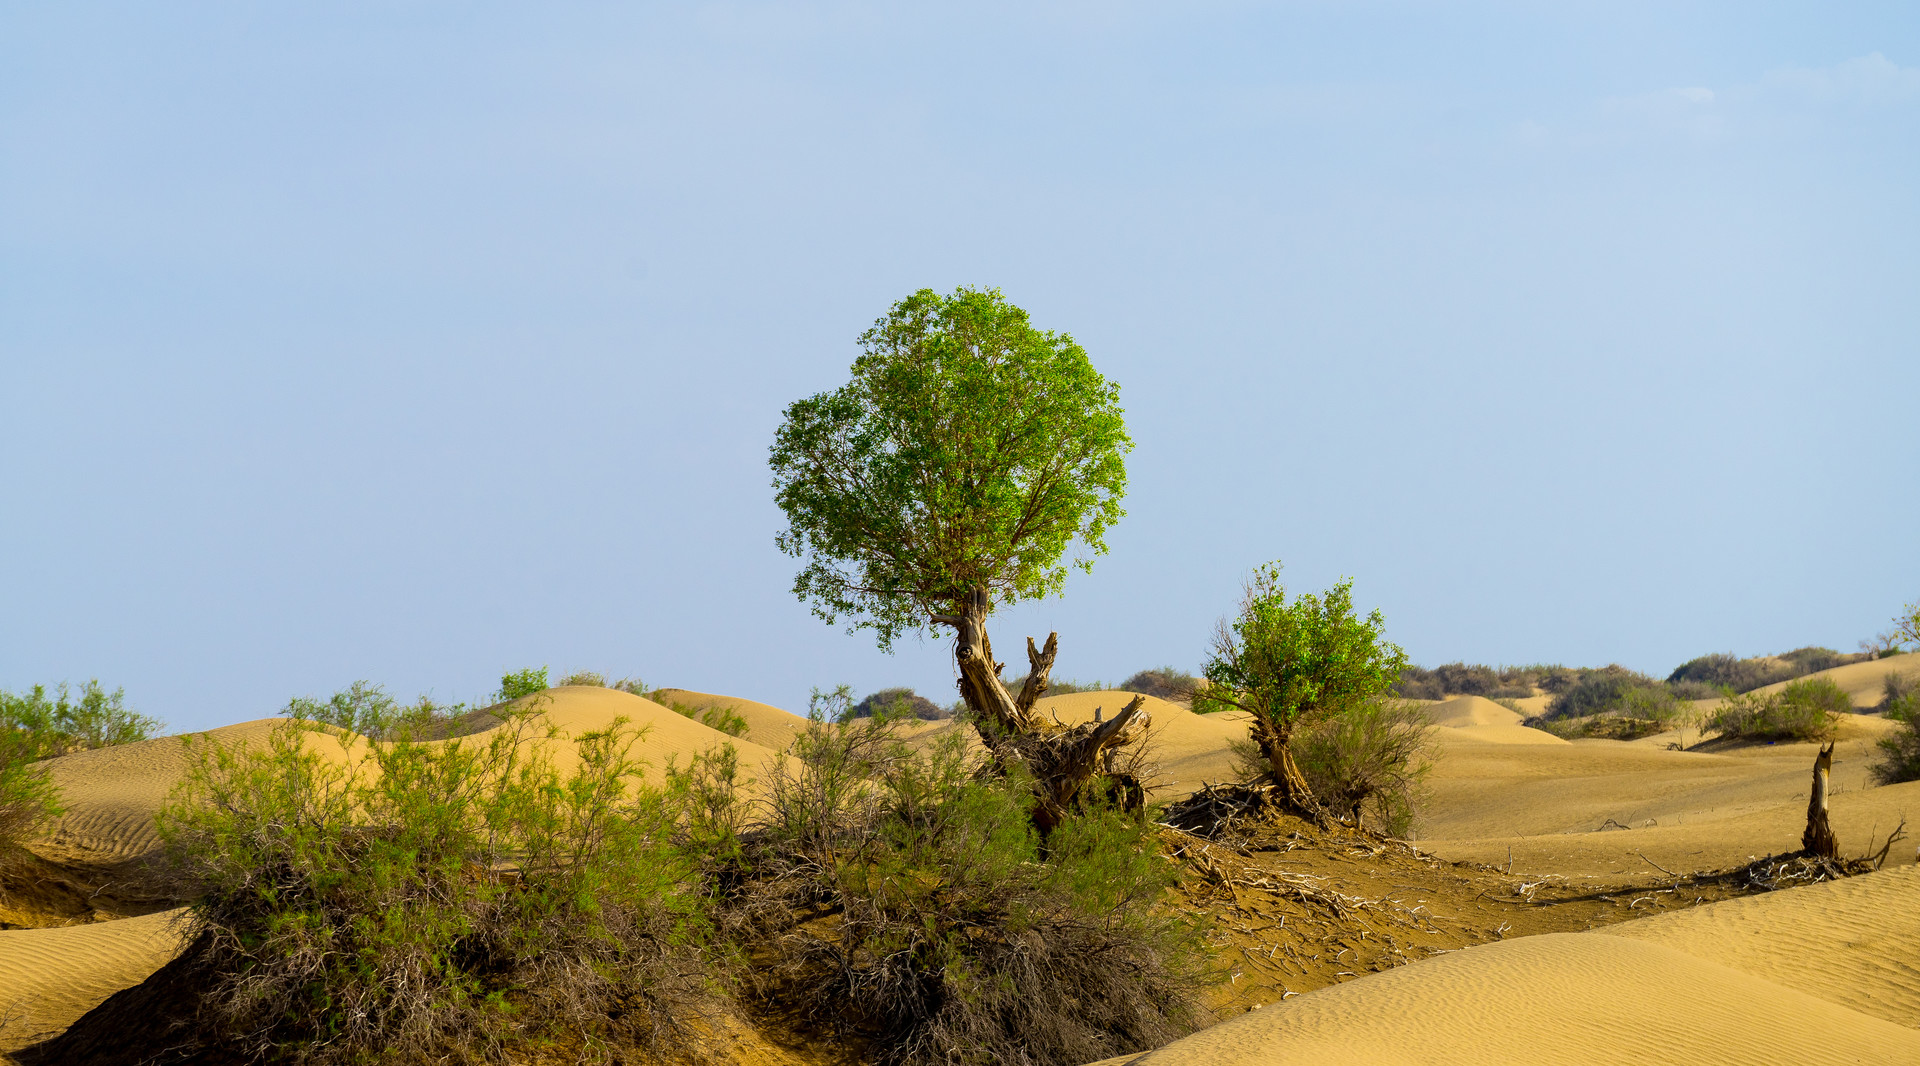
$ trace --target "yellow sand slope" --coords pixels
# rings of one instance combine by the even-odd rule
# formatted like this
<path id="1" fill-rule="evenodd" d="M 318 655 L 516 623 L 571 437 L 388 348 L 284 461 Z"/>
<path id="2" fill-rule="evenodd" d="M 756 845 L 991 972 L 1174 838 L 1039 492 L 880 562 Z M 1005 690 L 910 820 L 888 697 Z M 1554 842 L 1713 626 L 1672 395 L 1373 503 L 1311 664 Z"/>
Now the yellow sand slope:
<path id="1" fill-rule="evenodd" d="M 147 856 L 160 847 L 153 816 L 187 772 L 193 757 L 185 739 L 168 737 L 66 756 L 48 762 L 49 773 L 62 790 L 67 812 L 30 846 L 37 853 L 59 862 L 107 865 Z M 545 711 L 546 723 L 561 730 L 557 739 L 537 741 L 563 772 L 574 763 L 572 737 L 609 728 L 620 718 L 645 731 L 633 751 L 659 774 L 671 759 L 684 765 L 692 756 L 730 743 L 739 751 L 742 768 L 750 778 L 764 778 L 768 761 L 781 758 L 775 750 L 744 739 L 735 739 L 651 701 L 616 689 L 569 685 L 530 698 Z M 216 742 L 232 746 L 262 745 L 283 719 L 263 719 L 194 735 L 192 743 Z M 335 759 L 346 759 L 346 749 L 330 736 L 310 734 L 307 741 Z M 457 741 L 464 744 L 487 743 L 492 730 Z"/>
<path id="2" fill-rule="evenodd" d="M 1466 949 L 1268 1005 L 1133 1060 L 1142 1066 L 1247 1066 L 1297 1062 L 1328 1066 L 1413 1066 L 1568 1063 L 1664 1066 L 1671 1063 L 1818 1064 L 1920 1063 L 1920 1032 L 1901 1023 L 1920 1014 L 1913 977 L 1920 934 L 1920 870 L 1908 868 L 1835 884 L 1747 898 L 1597 932 L 1543 935 Z M 1798 938 L 1785 948 L 1771 942 L 1780 933 Z"/>
<path id="3" fill-rule="evenodd" d="M 805 727 L 807 720 L 803 717 L 770 705 L 740 698 L 681 689 L 670 688 L 657 691 L 662 700 L 704 710 L 714 707 L 730 707 L 747 722 L 746 740 L 777 752 L 786 752 L 796 737 Z"/>
<path id="4" fill-rule="evenodd" d="M 1920 654 L 1910 653 L 1887 658 L 1852 664 L 1817 672 L 1800 679 L 1821 678 L 1831 680 L 1849 696 L 1857 708 L 1869 709 L 1878 705 L 1883 697 L 1884 678 L 1890 673 L 1898 674 L 1911 682 L 1920 682 Z M 1755 690 L 1764 693 L 1778 692 L 1792 682 L 1781 682 Z"/>
<path id="5" fill-rule="evenodd" d="M 179 909 L 133 918 L 61 928 L 0 931 L 0 1052 L 13 1052 L 61 1031 L 114 993 L 139 983 L 173 958 L 180 948 L 178 922 L 185 910 Z"/>

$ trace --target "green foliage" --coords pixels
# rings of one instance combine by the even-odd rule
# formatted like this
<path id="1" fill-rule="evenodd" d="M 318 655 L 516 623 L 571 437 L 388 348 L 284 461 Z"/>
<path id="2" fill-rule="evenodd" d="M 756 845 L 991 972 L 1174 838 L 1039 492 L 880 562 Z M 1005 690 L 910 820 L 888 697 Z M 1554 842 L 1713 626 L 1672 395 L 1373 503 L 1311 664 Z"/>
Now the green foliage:
<path id="1" fill-rule="evenodd" d="M 1920 600 L 1903 607 L 1901 613 L 1894 618 L 1894 628 L 1888 635 L 1896 647 L 1912 647 L 1920 650 Z"/>
<path id="2" fill-rule="evenodd" d="M 1345 714 L 1321 719 L 1303 728 L 1293 739 L 1294 756 L 1313 794 L 1333 810 L 1347 815 L 1357 825 L 1369 819 L 1374 828 L 1390 836 L 1404 837 L 1410 829 L 1424 779 L 1430 771 L 1431 720 L 1424 706 L 1395 699 L 1381 699 L 1359 705 Z"/>
<path id="3" fill-rule="evenodd" d="M 122 689 L 107 694 L 97 680 L 90 680 L 81 689 L 76 699 L 67 684 L 58 685 L 50 697 L 46 686 L 37 685 L 19 696 L 0 689 L 0 730 L 17 735 L 15 748 L 31 760 L 55 757 L 75 752 L 146 740 L 156 735 L 163 726 L 158 720 L 126 709 Z"/>
<path id="4" fill-rule="evenodd" d="M 1204 670 L 1209 686 L 1199 701 L 1210 708 L 1229 707 L 1246 711 L 1269 723 L 1283 739 L 1304 721 L 1347 714 L 1386 695 L 1407 664 L 1403 650 L 1383 637 L 1384 619 L 1377 609 L 1362 620 L 1353 610 L 1350 579 L 1337 583 L 1322 596 L 1308 593 L 1289 601 L 1279 577 L 1280 563 L 1259 567 L 1249 580 L 1238 618 L 1218 630 L 1213 653 Z"/>
<path id="5" fill-rule="evenodd" d="M 609 687 L 605 675 L 590 671 L 577 671 L 563 677 L 555 687 L 577 686 L 596 687 Z"/>
<path id="6" fill-rule="evenodd" d="M 1054 828 L 1044 848 L 1030 823 L 1031 783 L 1018 775 L 979 775 L 957 731 L 918 753 L 895 740 L 885 721 L 834 714 L 833 694 L 823 694 L 794 748 L 795 767 L 778 766 L 769 785 L 769 823 L 749 859 L 764 911 L 789 914 L 803 902 L 840 915 L 834 926 L 807 925 L 768 940 L 780 951 L 804 1013 L 867 1037 L 881 1063 L 1008 1062 L 1065 1066 L 1162 1045 L 1200 1020 L 1194 994 L 1203 952 L 1197 928 L 1159 901 L 1175 876 L 1150 823 L 1093 804 Z"/>
<path id="7" fill-rule="evenodd" d="M 1730 694 L 1725 702 L 1708 717 L 1702 728 L 1720 733 L 1723 738 L 1760 741 L 1829 739 L 1837 729 L 1837 716 L 1852 711 L 1851 702 L 1843 690 L 1828 678 L 1814 678 L 1791 682 L 1779 692 Z"/>
<path id="8" fill-rule="evenodd" d="M 1893 695 L 1890 687 L 1889 697 L 1883 706 L 1888 717 L 1900 724 L 1902 728 L 1877 742 L 1883 758 L 1872 769 L 1880 784 L 1920 780 L 1920 693 L 1908 686 L 1897 695 Z"/>
<path id="9" fill-rule="evenodd" d="M 126 709 L 123 690 L 106 693 L 97 680 L 89 680 L 76 696 L 64 682 L 50 693 L 42 684 L 18 695 L 0 689 L 0 850 L 14 846 L 63 812 L 59 791 L 39 762 L 62 755 L 149 739 L 163 727 L 159 721 Z"/>
<path id="10" fill-rule="evenodd" d="M 38 760 L 39 745 L 33 734 L 17 729 L 0 729 L 0 860 L 4 859 L 5 853 L 33 834 L 48 821 L 63 812 L 59 791 Z"/>
<path id="11" fill-rule="evenodd" d="M 776 497 L 790 524 L 776 539 L 781 551 L 805 561 L 792 590 L 829 624 L 848 616 L 854 629 L 872 629 L 882 649 L 982 587 L 996 605 L 1057 594 L 1068 571 L 1061 558 L 1076 539 L 1086 552 L 1072 563 L 1085 570 L 1106 549 L 1105 530 L 1123 515 L 1124 455 L 1130 448 L 1115 387 L 1100 375 L 1070 336 L 1037 329 L 996 290 L 960 288 L 946 297 L 924 289 L 902 300 L 863 334 L 849 384 L 790 405 L 769 454 Z"/>
<path id="12" fill-rule="evenodd" d="M 381 686 L 362 680 L 322 701 L 306 697 L 293 698 L 281 713 L 288 718 L 351 732 L 365 738 L 387 741 L 403 739 L 414 741 L 440 740 L 472 734 L 500 725 L 505 719 L 487 710 L 471 710 L 463 704 L 442 705 L 423 695 L 411 705 L 402 705 L 390 697 Z"/>
<path id="13" fill-rule="evenodd" d="M 1580 715 L 1554 718 L 1550 715 L 1528 719 L 1525 724 L 1567 739 L 1605 739 L 1627 741 L 1666 732 L 1684 724 L 1688 713 L 1678 693 L 1668 686 L 1652 683 L 1629 685 L 1599 710 Z"/>
<path id="14" fill-rule="evenodd" d="M 318 1063 L 504 1060 L 508 1044 L 557 1033 L 577 1034 L 593 1047 L 625 1011 L 658 1027 L 672 1022 L 673 1004 L 698 995 L 704 928 L 690 861 L 674 843 L 677 792 L 645 788 L 631 751 L 638 734 L 621 721 L 605 732 L 559 738 L 537 710 L 521 706 L 484 740 L 377 743 L 294 718 L 276 729 L 264 747 L 233 748 L 202 737 L 191 746 L 195 764 L 158 820 L 170 855 L 202 893 L 193 913 L 198 963 L 210 977 L 203 1008 L 221 1040 L 247 1054 Z M 358 686 L 323 705 L 343 721 L 381 721 L 382 699 Z M 542 743 L 573 745 L 579 760 L 570 772 L 558 771 Z"/>
<path id="15" fill-rule="evenodd" d="M 547 667 L 529 668 L 503 675 L 500 683 L 499 700 L 503 702 L 510 701 L 545 691 L 549 688 Z"/>

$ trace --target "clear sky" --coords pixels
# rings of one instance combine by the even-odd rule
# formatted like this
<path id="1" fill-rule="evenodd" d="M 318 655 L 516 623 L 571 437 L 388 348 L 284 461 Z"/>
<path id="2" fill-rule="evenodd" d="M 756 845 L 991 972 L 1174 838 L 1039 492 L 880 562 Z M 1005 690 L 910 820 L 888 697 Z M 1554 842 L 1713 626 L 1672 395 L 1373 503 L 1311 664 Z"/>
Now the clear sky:
<path id="1" fill-rule="evenodd" d="M 1698 653 L 1855 645 L 1920 593 L 1915 425 L 1920 384 L 1920 15 L 1911 4 L 782 4 L 0 4 L 0 688 L 96 676 L 180 729 L 253 718 L 366 677 L 403 696 L 478 697 L 508 668 L 588 669 L 803 708 L 811 686 L 908 684 L 944 703 L 953 698 L 946 640 L 905 641 L 892 656 L 815 619 L 792 596 L 764 459 L 785 404 L 844 382 L 857 334 L 910 290 L 988 284 L 1081 343 L 1122 392 L 1136 448 L 1113 550 L 1055 600 L 996 616 L 999 647 L 1017 673 L 1021 636 L 1061 631 L 1059 676 L 1116 680 L 1147 665 L 1194 667 L 1248 567 L 1278 558 L 1299 590 L 1349 576 L 1416 661 L 1619 663 L 1660 674 Z"/>

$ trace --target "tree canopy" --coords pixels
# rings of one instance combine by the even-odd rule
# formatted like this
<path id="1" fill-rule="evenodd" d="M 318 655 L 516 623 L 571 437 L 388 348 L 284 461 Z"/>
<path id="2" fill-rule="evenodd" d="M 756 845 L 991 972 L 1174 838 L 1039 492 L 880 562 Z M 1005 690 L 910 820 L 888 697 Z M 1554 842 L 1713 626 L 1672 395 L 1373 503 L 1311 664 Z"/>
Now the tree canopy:
<path id="1" fill-rule="evenodd" d="M 996 289 L 959 288 L 947 296 L 923 289 L 898 302 L 864 334 L 847 385 L 793 403 L 769 454 L 776 497 L 790 524 L 776 539 L 781 550 L 805 561 L 792 590 L 829 624 L 847 616 L 855 629 L 872 629 L 883 650 L 897 637 L 983 592 L 990 606 L 1053 595 L 1065 584 L 1070 546 L 1081 549 L 1069 563 L 1085 570 L 1106 548 L 1105 531 L 1124 514 L 1126 434 L 1116 386 L 1101 376 L 1069 334 L 1040 330 Z"/>

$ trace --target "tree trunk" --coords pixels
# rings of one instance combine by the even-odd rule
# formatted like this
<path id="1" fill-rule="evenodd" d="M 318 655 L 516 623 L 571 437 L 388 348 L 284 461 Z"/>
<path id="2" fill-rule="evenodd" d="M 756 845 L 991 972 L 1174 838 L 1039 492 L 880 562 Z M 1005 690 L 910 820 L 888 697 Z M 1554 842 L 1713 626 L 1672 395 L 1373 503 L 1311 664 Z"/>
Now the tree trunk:
<path id="1" fill-rule="evenodd" d="M 1831 860 L 1838 860 L 1838 843 L 1829 822 L 1828 801 L 1828 788 L 1834 744 L 1830 742 L 1823 746 L 1818 755 L 1814 767 L 1806 827 L 1803 833 L 1803 847 L 1809 853 Z"/>
<path id="2" fill-rule="evenodd" d="M 1136 697 L 1110 719 L 1069 727 L 1041 721 L 1031 710 L 1046 689 L 1058 646 L 1057 633 L 1050 634 L 1043 649 L 1026 640 L 1030 671 L 1018 695 L 1009 692 L 999 676 L 1004 665 L 994 660 L 985 622 L 991 603 L 984 588 L 976 588 L 958 606 L 959 614 L 933 616 L 933 621 L 955 627 L 954 656 L 959 675 L 958 688 L 969 709 L 982 740 L 998 764 L 1024 763 L 1034 776 L 1037 802 L 1032 819 L 1044 834 L 1059 824 L 1094 773 L 1107 762 L 1105 752 L 1135 740 L 1150 723 L 1150 716 L 1141 709 L 1145 697 Z"/>
<path id="3" fill-rule="evenodd" d="M 1279 792 L 1278 801 L 1292 813 L 1318 818 L 1320 814 L 1319 806 L 1295 761 L 1290 750 L 1291 729 L 1283 733 L 1263 717 L 1256 715 L 1256 741 L 1262 755 L 1268 763 L 1272 779 Z"/>

